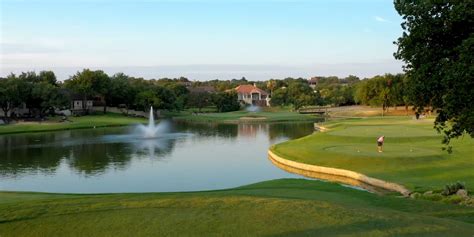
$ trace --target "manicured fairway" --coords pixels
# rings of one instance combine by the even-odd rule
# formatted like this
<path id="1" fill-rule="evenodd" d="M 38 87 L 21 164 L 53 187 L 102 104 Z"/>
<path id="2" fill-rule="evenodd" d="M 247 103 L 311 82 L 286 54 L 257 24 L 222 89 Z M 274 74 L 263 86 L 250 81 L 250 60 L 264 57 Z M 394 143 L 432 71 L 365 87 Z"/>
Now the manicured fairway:
<path id="1" fill-rule="evenodd" d="M 137 123 L 145 123 L 147 119 L 141 118 L 126 117 L 125 115 L 109 113 L 104 115 L 91 115 L 80 117 L 69 117 L 70 122 L 62 122 L 54 121 L 55 119 L 41 123 L 37 122 L 33 122 L 14 124 L 4 125 L 0 125 L 0 134 L 16 133 L 33 132 L 52 131 L 59 130 L 76 129 L 87 128 L 99 127 L 116 126 L 120 126 L 132 124 Z"/>
<path id="2" fill-rule="evenodd" d="M 169 236 L 322 236 L 333 235 L 356 236 L 472 236 L 474 232 L 474 208 L 419 200 L 405 199 L 394 196 L 379 196 L 363 191 L 354 190 L 334 184 L 307 180 L 286 179 L 265 182 L 234 189 L 218 191 L 182 193 L 76 195 L 0 192 L 0 236 Z"/>
<path id="3" fill-rule="evenodd" d="M 356 119 L 333 121 L 323 125 L 329 129 L 327 132 L 318 133 L 299 139 L 276 145 L 271 149 L 282 157 L 305 163 L 350 170 L 363 173 L 369 176 L 401 184 L 412 190 L 418 191 L 442 189 L 445 184 L 458 181 L 465 182 L 468 188 L 474 188 L 474 140 L 467 135 L 461 138 L 451 141 L 454 149 L 452 155 L 442 150 L 441 137 L 433 128 L 433 120 L 414 120 L 410 118 L 398 117 L 389 117 L 385 118 L 376 118 Z M 376 138 L 382 135 L 386 135 L 384 153 L 377 153 Z"/>
<path id="4" fill-rule="evenodd" d="M 199 122 L 227 122 L 231 123 L 248 122 L 268 122 L 307 121 L 313 121 L 321 118 L 313 115 L 301 114 L 296 112 L 284 111 L 264 111 L 258 112 L 238 111 L 233 112 L 221 113 L 210 113 L 194 115 L 195 114 L 181 114 L 173 118 L 180 120 Z"/>

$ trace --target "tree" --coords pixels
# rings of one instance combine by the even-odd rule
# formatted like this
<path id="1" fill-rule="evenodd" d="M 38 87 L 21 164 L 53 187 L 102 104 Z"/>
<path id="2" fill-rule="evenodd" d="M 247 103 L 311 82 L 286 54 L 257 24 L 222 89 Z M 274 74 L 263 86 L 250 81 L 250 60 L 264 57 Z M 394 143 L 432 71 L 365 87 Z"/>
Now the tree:
<path id="1" fill-rule="evenodd" d="M 172 92 L 175 99 L 172 103 L 172 107 L 178 111 L 183 110 L 187 102 L 189 94 L 189 90 L 183 84 L 177 83 L 169 83 L 165 85 L 166 88 Z"/>
<path id="2" fill-rule="evenodd" d="M 32 88 L 30 97 L 35 101 L 35 107 L 38 111 L 40 117 L 43 118 L 45 113 L 49 110 L 54 112 L 54 108 L 65 107 L 69 102 L 66 96 L 61 92 L 59 87 L 53 85 L 45 81 L 44 82 L 34 83 Z"/>
<path id="3" fill-rule="evenodd" d="M 272 106 L 283 106 L 287 104 L 288 102 L 288 98 L 287 89 L 285 88 L 279 88 L 274 91 L 271 99 L 270 102 Z"/>
<path id="4" fill-rule="evenodd" d="M 238 98 L 237 93 L 233 92 L 218 92 L 220 93 L 213 94 L 213 102 L 216 106 L 218 111 L 221 112 L 226 112 L 235 111 L 240 109 L 240 105 L 238 101 Z"/>
<path id="5" fill-rule="evenodd" d="M 136 103 L 142 110 L 147 111 L 152 105 L 156 110 L 156 108 L 160 108 L 163 106 L 163 102 L 156 93 L 152 90 L 147 90 L 141 92 L 137 94 Z"/>
<path id="6" fill-rule="evenodd" d="M 22 86 L 21 86 L 23 98 L 26 105 L 29 110 L 30 115 L 34 116 L 38 116 L 42 119 L 47 111 L 53 111 L 54 113 L 54 108 L 64 107 L 69 103 L 68 98 L 61 91 L 56 78 L 54 72 L 50 71 L 41 71 L 38 75 L 34 72 L 28 72 L 20 74 L 19 78 L 22 82 Z"/>
<path id="7" fill-rule="evenodd" d="M 269 80 L 267 83 L 267 87 L 270 91 L 270 95 L 273 96 L 273 92 L 275 89 L 277 85 L 276 81 L 273 79 Z"/>
<path id="8" fill-rule="evenodd" d="M 192 92 L 189 94 L 188 101 L 188 106 L 191 107 L 198 108 L 198 112 L 201 112 L 202 108 L 209 106 L 212 104 L 212 97 L 210 93 L 206 92 Z"/>
<path id="9" fill-rule="evenodd" d="M 311 88 L 305 80 L 302 81 L 297 79 L 298 80 L 294 80 L 290 81 L 287 89 L 288 91 L 288 102 L 292 104 L 293 104 L 295 110 L 297 110 L 303 106 L 308 105 L 314 105 L 315 103 L 315 99 L 313 90 Z"/>
<path id="10" fill-rule="evenodd" d="M 19 105 L 23 102 L 22 98 L 24 98 L 21 93 L 22 81 L 12 74 L 5 79 L 0 79 L 0 106 L 4 114 L 4 118 L 8 118 L 8 112 Z M 8 119 L 5 121 L 8 122 Z"/>
<path id="11" fill-rule="evenodd" d="M 123 73 L 115 73 L 110 79 L 110 86 L 108 92 L 107 98 L 107 102 L 112 106 L 119 106 L 123 104 L 128 108 L 132 105 L 133 101 L 134 101 L 135 95 L 131 82 L 129 82 L 133 79 Z"/>
<path id="12" fill-rule="evenodd" d="M 107 106 L 110 93 L 110 87 L 111 83 L 110 82 L 110 78 L 104 71 L 100 70 L 95 70 L 97 71 L 93 71 L 92 84 L 92 88 L 95 96 L 101 96 L 103 101 L 103 113 L 106 113 Z"/>
<path id="13" fill-rule="evenodd" d="M 92 79 L 94 76 L 94 72 L 88 69 L 84 69 L 82 72 L 78 72 L 74 75 L 68 80 L 65 81 L 65 86 L 75 92 L 81 95 L 83 99 L 83 110 L 86 114 L 88 112 L 86 106 L 88 97 L 92 97 L 94 94 L 94 90 L 92 84 Z"/>
<path id="14" fill-rule="evenodd" d="M 405 70 L 408 75 L 409 97 L 416 110 L 420 113 L 426 107 L 430 107 L 438 113 L 435 123 L 435 128 L 440 132 L 444 133 L 443 143 L 449 144 L 451 138 L 459 137 L 465 132 L 474 138 L 474 111 L 472 105 L 474 101 L 474 95 L 473 91 L 474 85 L 474 34 L 474 1 L 470 0 L 428 1 L 406 0 L 395 0 L 395 8 L 405 21 L 401 24 L 403 31 L 402 36 L 394 43 L 398 45 L 398 49 L 394 56 L 406 63 Z"/>
<path id="15" fill-rule="evenodd" d="M 110 79 L 107 74 L 100 70 L 94 71 L 85 68 L 82 72 L 78 72 L 69 79 L 65 81 L 65 86 L 75 92 L 80 94 L 83 99 L 83 105 L 86 105 L 87 99 L 89 97 L 98 96 L 102 96 L 104 103 L 104 113 L 106 112 L 107 100 L 107 95 L 109 95 Z M 83 107 L 85 113 L 88 113 L 86 106 Z"/>

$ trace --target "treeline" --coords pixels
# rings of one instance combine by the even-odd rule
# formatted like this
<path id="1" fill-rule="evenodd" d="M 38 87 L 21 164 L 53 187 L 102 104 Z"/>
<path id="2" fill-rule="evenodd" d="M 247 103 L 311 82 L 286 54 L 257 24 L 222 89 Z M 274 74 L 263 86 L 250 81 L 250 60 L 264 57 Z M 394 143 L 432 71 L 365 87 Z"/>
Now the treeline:
<path id="1" fill-rule="evenodd" d="M 146 111 L 152 106 L 157 109 L 173 111 L 179 111 L 193 106 L 196 101 L 193 97 L 201 97 L 191 93 L 188 88 L 192 84 L 186 77 L 171 79 L 167 78 L 146 80 L 142 78 L 136 78 L 120 73 L 110 76 L 100 70 L 95 70 L 84 69 L 63 82 L 58 81 L 53 71 L 29 72 L 24 72 L 18 75 L 11 74 L 5 78 L 0 78 L 0 107 L 6 117 L 13 109 L 24 106 L 28 109 L 28 116 L 39 118 L 53 114 L 56 109 L 70 109 L 73 98 L 81 100 L 84 106 L 88 100 L 94 99 L 95 105 L 102 105 L 105 113 L 108 105 L 130 109 Z M 236 93 L 217 92 L 205 97 L 206 105 L 215 106 L 221 112 L 231 111 L 240 109 Z M 88 113 L 88 108 L 84 107 L 84 113 Z"/>
<path id="2" fill-rule="evenodd" d="M 0 106 L 6 118 L 10 111 L 24 104 L 29 111 L 29 115 L 42 117 L 47 114 L 53 113 L 55 108 L 62 108 L 68 106 L 70 102 L 65 90 L 62 89 L 62 84 L 58 82 L 54 73 L 50 71 L 43 71 L 38 74 L 34 72 L 29 72 L 23 73 L 18 76 L 12 74 L 6 78 L 0 78 Z"/>
<path id="3" fill-rule="evenodd" d="M 407 94 L 409 90 L 408 85 L 408 79 L 405 75 L 401 74 L 391 75 L 393 74 L 387 74 L 382 76 L 376 76 L 368 80 L 363 80 L 357 85 L 356 90 L 354 96 L 355 101 L 359 104 L 369 105 L 374 106 L 382 106 L 382 111 L 386 111 L 390 107 L 404 105 L 407 111 L 410 103 L 408 94 Z"/>
<path id="4" fill-rule="evenodd" d="M 341 79 L 337 77 L 322 77 L 314 78 L 308 82 L 308 80 L 300 78 L 296 79 L 289 78 L 282 80 L 269 80 L 267 83 L 267 88 L 271 91 L 272 97 L 271 105 L 278 106 L 289 105 L 293 106 L 296 110 L 304 106 L 319 105 L 319 106 L 330 105 L 334 106 L 351 105 L 355 104 L 354 96 L 355 86 L 361 80 L 355 76 L 349 76 L 349 77 Z"/>
<path id="5" fill-rule="evenodd" d="M 190 81 L 185 77 L 171 79 L 167 78 L 146 80 L 142 78 L 135 78 L 122 73 L 118 73 L 111 76 L 100 70 L 95 70 L 84 69 L 63 82 L 58 81 L 53 71 L 25 72 L 18 75 L 12 74 L 5 78 L 0 78 L 0 105 L 5 115 L 17 106 L 25 105 L 31 117 L 43 117 L 54 112 L 54 109 L 63 109 L 70 108 L 72 99 L 86 101 L 95 98 L 95 106 L 100 105 L 106 110 L 107 106 L 112 106 L 130 109 L 146 111 L 152 106 L 157 109 L 173 111 L 178 111 L 191 108 L 215 107 L 218 112 L 232 111 L 240 109 L 240 105 L 237 99 L 237 94 L 231 90 L 240 85 L 253 84 L 271 94 L 271 106 L 291 106 L 296 110 L 304 106 L 337 106 L 359 104 L 375 106 L 382 106 L 384 110 L 389 107 L 409 104 L 406 85 L 407 78 L 401 74 L 394 75 L 388 74 L 362 80 L 355 76 L 349 76 L 345 78 L 331 77 L 319 77 L 309 80 L 302 78 L 271 79 L 266 81 L 250 81 L 245 78 L 228 80 Z"/>

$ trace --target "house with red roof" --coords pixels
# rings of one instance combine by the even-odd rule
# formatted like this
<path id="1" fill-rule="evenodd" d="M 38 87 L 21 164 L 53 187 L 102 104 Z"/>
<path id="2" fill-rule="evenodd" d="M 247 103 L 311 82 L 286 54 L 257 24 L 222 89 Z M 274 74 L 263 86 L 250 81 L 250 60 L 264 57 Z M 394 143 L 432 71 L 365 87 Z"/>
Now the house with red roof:
<path id="1" fill-rule="evenodd" d="M 270 106 L 270 98 L 269 94 L 265 91 L 261 89 L 260 89 L 254 85 L 241 85 L 233 89 L 237 92 L 238 96 L 238 99 L 240 103 L 248 105 L 265 106 Z"/>

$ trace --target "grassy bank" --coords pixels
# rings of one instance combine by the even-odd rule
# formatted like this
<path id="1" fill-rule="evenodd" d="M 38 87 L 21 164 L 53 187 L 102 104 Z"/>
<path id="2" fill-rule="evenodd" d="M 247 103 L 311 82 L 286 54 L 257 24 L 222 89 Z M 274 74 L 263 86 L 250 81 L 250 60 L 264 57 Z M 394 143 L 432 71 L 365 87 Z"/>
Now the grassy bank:
<path id="1" fill-rule="evenodd" d="M 121 126 L 138 123 L 143 123 L 147 121 L 143 118 L 138 118 L 128 117 L 118 114 L 109 113 L 107 114 L 95 115 L 91 115 L 79 117 L 69 117 L 70 121 L 62 122 L 58 120 L 60 118 L 52 118 L 46 121 L 42 122 L 23 122 L 12 124 L 4 125 L 0 125 L 0 134 L 18 133 L 35 132 L 53 131 L 60 130 L 77 129 L 99 127 L 117 126 Z"/>
<path id="2" fill-rule="evenodd" d="M 454 149 L 452 155 L 442 150 L 441 138 L 433 128 L 433 120 L 415 120 L 403 117 L 388 117 L 382 118 L 350 119 L 335 121 L 324 124 L 329 130 L 322 133 L 318 133 L 299 139 L 276 145 L 271 149 L 277 154 L 288 159 L 304 163 L 351 170 L 365 174 L 372 177 L 401 184 L 412 190 L 419 191 L 442 189 L 445 184 L 457 181 L 465 182 L 468 188 L 474 187 L 474 139 L 467 136 L 451 141 Z M 384 153 L 378 153 L 376 147 L 376 138 L 381 135 L 386 135 Z"/>
<path id="3" fill-rule="evenodd" d="M 300 121 L 312 121 L 316 120 L 320 117 L 314 115 L 300 114 L 299 113 L 285 110 L 270 110 L 266 111 L 253 112 L 243 111 L 238 111 L 222 113 L 202 113 L 198 114 L 187 112 L 183 112 L 178 114 L 174 114 L 173 118 L 177 120 L 187 121 L 194 122 L 220 122 L 229 123 L 252 122 L 277 122 Z"/>
<path id="4" fill-rule="evenodd" d="M 253 236 L 257 235 L 294 236 L 325 236 L 330 235 L 365 236 L 472 236 L 474 232 L 474 208 L 465 207 L 419 200 L 404 199 L 393 196 L 381 196 L 340 186 L 336 184 L 305 180 L 287 179 L 265 182 L 228 190 L 203 192 L 173 193 L 76 195 L 0 192 L 0 236 L 195 236 Z"/>

